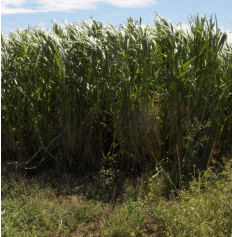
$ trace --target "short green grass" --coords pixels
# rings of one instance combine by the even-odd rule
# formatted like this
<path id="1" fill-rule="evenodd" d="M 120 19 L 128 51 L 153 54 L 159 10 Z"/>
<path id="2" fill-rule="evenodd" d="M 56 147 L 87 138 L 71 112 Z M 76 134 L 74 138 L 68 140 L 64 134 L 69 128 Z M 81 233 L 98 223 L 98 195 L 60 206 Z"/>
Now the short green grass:
<path id="1" fill-rule="evenodd" d="M 164 195 L 165 186 L 164 177 L 161 173 L 156 176 L 144 176 L 134 181 L 127 179 L 123 184 L 120 192 L 115 188 L 116 195 L 106 199 L 107 194 L 107 190 L 101 187 L 98 182 L 86 183 L 85 185 L 73 187 L 66 182 L 66 189 L 59 187 L 65 187 L 65 185 L 51 184 L 40 179 L 27 179 L 23 177 L 16 181 L 13 177 L 10 182 L 2 176 L 2 201 L 1 206 L 2 216 L 2 236 L 97 236 L 173 236 L 232 236 L 232 159 L 225 166 L 224 171 L 217 174 L 210 169 L 194 178 L 190 184 L 188 189 L 181 189 L 174 195 L 170 195 L 168 199 Z M 92 196 L 88 195 L 92 191 Z"/>
<path id="2" fill-rule="evenodd" d="M 169 202 L 165 201 L 161 201 L 158 206 L 154 210 L 154 215 L 163 220 L 164 225 L 163 228 L 163 232 L 164 236 L 200 236 L 198 237 L 207 236 L 232 236 L 232 165 L 231 160 L 227 165 L 224 172 L 216 174 L 209 169 L 190 183 L 190 189 L 179 191 L 179 196 Z"/>
<path id="3" fill-rule="evenodd" d="M 68 202 L 65 197 L 63 200 L 58 198 L 54 190 L 50 187 L 41 188 L 39 184 L 27 184 L 27 180 L 21 180 L 21 182 L 15 183 L 3 183 L 2 190 L 2 236 L 66 236 L 76 228 L 97 217 L 102 210 L 102 205 L 100 202 L 96 203 L 92 201 L 84 202 L 82 206 L 81 203 L 75 196 Z"/>

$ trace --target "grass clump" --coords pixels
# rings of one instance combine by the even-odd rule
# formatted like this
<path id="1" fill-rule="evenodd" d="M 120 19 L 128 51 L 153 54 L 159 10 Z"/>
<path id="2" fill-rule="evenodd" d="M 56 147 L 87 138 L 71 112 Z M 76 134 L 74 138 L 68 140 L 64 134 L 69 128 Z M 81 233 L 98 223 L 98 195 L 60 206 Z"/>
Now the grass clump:
<path id="1" fill-rule="evenodd" d="M 136 202 L 130 201 L 121 206 L 118 206 L 114 211 L 114 213 L 110 214 L 103 224 L 101 230 L 102 237 L 103 236 L 117 237 L 138 236 L 142 236 L 142 232 L 143 232 L 142 228 L 141 228 L 147 216 L 147 208 L 144 204 L 143 202 L 139 202 L 139 201 Z"/>
<path id="2" fill-rule="evenodd" d="M 164 236 L 205 236 L 226 236 L 230 237 L 232 233 L 232 162 L 229 161 L 224 172 L 220 174 L 215 174 L 210 168 L 191 182 L 189 190 L 183 190 L 178 192 L 178 197 L 169 202 L 165 201 L 161 201 L 158 206 L 154 210 L 154 215 L 164 222 L 163 231 Z"/>

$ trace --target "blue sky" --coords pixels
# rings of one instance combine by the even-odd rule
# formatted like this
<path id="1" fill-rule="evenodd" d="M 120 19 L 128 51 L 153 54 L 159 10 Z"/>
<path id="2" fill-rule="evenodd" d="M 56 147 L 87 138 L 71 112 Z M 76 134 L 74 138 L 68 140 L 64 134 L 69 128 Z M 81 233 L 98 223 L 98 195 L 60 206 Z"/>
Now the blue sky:
<path id="1" fill-rule="evenodd" d="M 206 15 L 208 20 L 211 14 L 212 15 L 216 14 L 219 27 L 228 33 L 228 38 L 229 42 L 232 42 L 232 13 L 232 0 L 181 0 L 177 1 L 171 0 L 1 0 L 1 33 L 6 34 L 18 28 L 23 30 L 29 26 L 33 27 L 38 25 L 45 29 L 51 28 L 51 21 L 54 20 L 59 23 L 63 23 L 63 20 L 67 20 L 71 22 L 83 21 L 88 19 L 92 16 L 94 19 L 102 21 L 104 23 L 110 22 L 115 25 L 124 24 L 129 16 L 135 19 L 142 17 L 142 23 L 145 25 L 153 23 L 152 17 L 155 17 L 155 12 L 156 12 L 163 17 L 170 20 L 174 24 L 181 22 L 185 28 L 188 24 L 188 17 L 192 14 Z"/>

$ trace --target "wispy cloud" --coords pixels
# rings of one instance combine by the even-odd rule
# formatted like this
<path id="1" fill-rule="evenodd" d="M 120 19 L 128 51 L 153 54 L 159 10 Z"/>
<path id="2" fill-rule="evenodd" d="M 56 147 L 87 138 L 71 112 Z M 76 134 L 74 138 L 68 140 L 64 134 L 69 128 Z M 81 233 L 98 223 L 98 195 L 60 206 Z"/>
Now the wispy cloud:
<path id="1" fill-rule="evenodd" d="M 39 25 L 37 26 L 41 26 L 41 27 L 46 25 L 46 22 L 41 22 L 37 24 Z"/>
<path id="2" fill-rule="evenodd" d="M 1 13 L 6 15 L 7 14 L 25 14 L 29 13 L 50 12 L 66 12 L 78 10 L 91 9 L 96 8 L 97 3 L 105 3 L 113 5 L 122 8 L 148 7 L 153 4 L 158 3 L 154 0 L 64 0 L 9 0 L 1 0 Z"/>

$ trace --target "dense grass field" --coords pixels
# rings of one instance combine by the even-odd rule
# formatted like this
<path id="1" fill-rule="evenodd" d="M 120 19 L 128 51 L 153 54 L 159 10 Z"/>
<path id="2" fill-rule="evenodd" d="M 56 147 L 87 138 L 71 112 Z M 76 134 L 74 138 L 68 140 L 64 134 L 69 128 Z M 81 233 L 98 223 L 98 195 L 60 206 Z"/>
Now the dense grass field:
<path id="1" fill-rule="evenodd" d="M 156 14 L 153 25 L 143 26 L 141 18 L 138 22 L 129 18 L 126 24 L 117 26 L 109 24 L 104 26 L 101 22 L 92 19 L 88 22 L 76 23 L 65 22 L 64 26 L 54 23 L 52 28 L 46 31 L 38 27 L 14 31 L 8 36 L 1 35 L 1 93 L 2 131 L 1 135 L 2 175 L 2 236 L 92 236 L 124 236 L 171 236 L 231 236 L 232 230 L 231 189 L 232 123 L 232 44 L 227 43 L 227 35 L 218 28 L 217 19 L 195 16 L 189 16 L 189 31 L 184 30 L 180 23 L 177 27 Z"/>
<path id="2" fill-rule="evenodd" d="M 10 181 L 2 177 L 1 230 L 2 236 L 18 237 L 25 236 L 41 237 L 54 236 L 70 236 L 74 237 L 95 236 L 117 237 L 140 236 L 175 236 L 207 237 L 212 236 L 231 237 L 232 233 L 232 156 L 225 164 L 225 168 L 217 174 L 210 169 L 195 176 L 188 189 L 182 189 L 178 191 L 174 190 L 167 200 L 165 193 L 166 186 L 164 177 L 161 173 L 155 176 L 145 175 L 136 180 L 128 179 L 116 185 L 99 178 L 81 180 L 65 174 L 60 180 L 43 175 L 36 178 L 13 177 Z"/>

